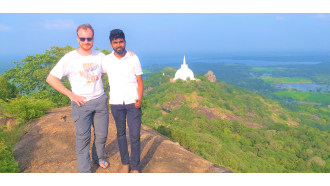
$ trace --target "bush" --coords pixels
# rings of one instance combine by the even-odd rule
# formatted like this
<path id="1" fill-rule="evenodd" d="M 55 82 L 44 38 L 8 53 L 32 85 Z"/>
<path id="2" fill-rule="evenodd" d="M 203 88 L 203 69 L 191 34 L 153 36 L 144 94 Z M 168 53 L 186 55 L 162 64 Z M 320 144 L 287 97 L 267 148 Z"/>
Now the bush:
<path id="1" fill-rule="evenodd" d="M 17 163 L 12 155 L 11 149 L 10 149 L 5 145 L 3 140 L 1 140 L 0 143 L 0 173 L 17 173 L 20 171 L 18 167 L 18 163 Z"/>
<path id="2" fill-rule="evenodd" d="M 5 75 L 0 75 L 0 99 L 5 100 L 16 97 L 16 96 L 18 92 L 16 88 L 13 84 L 9 83 L 7 79 L 6 80 Z"/>
<path id="3" fill-rule="evenodd" d="M 2 102 L 0 109 L 1 112 L 10 114 L 19 120 L 19 122 L 24 122 L 30 119 L 38 118 L 45 114 L 46 111 L 52 108 L 54 108 L 54 103 L 46 99 L 41 99 L 29 98 L 24 96 L 24 97 L 12 99 L 7 102 Z"/>
<path id="4" fill-rule="evenodd" d="M 36 99 L 47 99 L 51 101 L 56 104 L 56 108 L 57 107 L 69 106 L 71 102 L 69 98 L 63 94 L 55 90 L 50 90 L 52 91 L 46 90 L 42 91 L 38 91 L 31 94 L 31 98 L 32 97 Z"/>
<path id="5" fill-rule="evenodd" d="M 169 128 L 164 127 L 166 126 L 160 126 L 157 128 L 157 132 L 159 132 L 161 134 L 166 136 L 170 138 L 172 137 L 171 134 L 172 136 L 171 131 L 171 129 Z"/>

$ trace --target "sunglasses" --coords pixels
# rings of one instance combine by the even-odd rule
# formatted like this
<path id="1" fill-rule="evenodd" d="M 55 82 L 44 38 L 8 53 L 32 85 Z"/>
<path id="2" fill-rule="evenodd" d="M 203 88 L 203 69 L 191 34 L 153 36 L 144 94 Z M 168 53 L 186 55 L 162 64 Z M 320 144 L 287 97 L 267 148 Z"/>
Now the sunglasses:
<path id="1" fill-rule="evenodd" d="M 79 37 L 79 38 L 81 42 L 85 42 L 86 38 L 88 42 L 92 41 L 93 39 L 93 37 L 85 38 L 83 37 Z"/>

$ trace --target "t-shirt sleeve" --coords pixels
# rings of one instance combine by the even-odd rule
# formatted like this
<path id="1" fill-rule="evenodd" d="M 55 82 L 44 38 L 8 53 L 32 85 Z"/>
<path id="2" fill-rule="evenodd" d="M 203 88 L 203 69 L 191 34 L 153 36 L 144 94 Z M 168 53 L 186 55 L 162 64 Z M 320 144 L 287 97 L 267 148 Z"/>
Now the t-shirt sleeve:
<path id="1" fill-rule="evenodd" d="M 67 76 L 67 69 L 68 71 L 67 67 L 69 60 L 68 62 L 67 56 L 63 56 L 60 60 L 54 67 L 51 71 L 50 74 L 60 79 L 62 79 L 63 76 Z"/>
<path id="2" fill-rule="evenodd" d="M 140 62 L 138 57 L 136 55 L 135 66 L 135 74 L 138 75 L 142 75 L 143 73 Z"/>

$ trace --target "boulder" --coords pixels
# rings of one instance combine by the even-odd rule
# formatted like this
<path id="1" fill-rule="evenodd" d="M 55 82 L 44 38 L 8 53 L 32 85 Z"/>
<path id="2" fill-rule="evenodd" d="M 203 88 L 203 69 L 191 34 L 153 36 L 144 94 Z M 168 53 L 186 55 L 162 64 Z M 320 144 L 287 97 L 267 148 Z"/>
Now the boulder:
<path id="1" fill-rule="evenodd" d="M 215 82 L 216 81 L 216 77 L 210 69 L 205 75 L 206 78 L 211 82 Z"/>

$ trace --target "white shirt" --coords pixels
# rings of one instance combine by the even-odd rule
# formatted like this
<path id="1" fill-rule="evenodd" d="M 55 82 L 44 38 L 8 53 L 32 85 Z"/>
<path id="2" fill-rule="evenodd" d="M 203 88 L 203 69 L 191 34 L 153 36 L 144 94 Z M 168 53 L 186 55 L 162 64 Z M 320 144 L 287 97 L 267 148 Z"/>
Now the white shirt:
<path id="1" fill-rule="evenodd" d="M 114 52 L 106 56 L 102 62 L 102 67 L 103 73 L 107 73 L 108 75 L 110 87 L 110 97 L 109 104 L 118 104 L 122 105 L 123 103 L 128 104 L 135 103 L 135 100 L 138 99 L 138 85 L 136 76 L 143 74 L 141 66 L 139 59 L 136 55 L 132 56 L 127 52 L 123 58 L 119 59 L 114 55 Z"/>
<path id="2" fill-rule="evenodd" d="M 74 50 L 64 55 L 51 71 L 50 74 L 60 79 L 64 76 L 67 76 L 70 82 L 71 86 L 72 92 L 77 95 L 86 97 L 86 101 L 98 98 L 104 94 L 104 91 L 101 76 L 102 78 L 102 60 L 105 56 L 104 54 L 98 51 L 93 50 L 91 55 L 87 56 L 83 56 L 79 54 L 76 50 Z"/>

